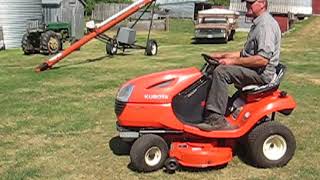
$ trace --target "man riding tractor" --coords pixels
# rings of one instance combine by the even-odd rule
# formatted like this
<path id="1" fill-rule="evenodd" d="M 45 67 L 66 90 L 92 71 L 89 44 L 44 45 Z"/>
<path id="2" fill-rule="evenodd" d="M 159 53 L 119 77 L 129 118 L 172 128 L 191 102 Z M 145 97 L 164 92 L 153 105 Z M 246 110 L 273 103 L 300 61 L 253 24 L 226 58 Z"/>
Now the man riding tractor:
<path id="1" fill-rule="evenodd" d="M 214 59 L 218 59 L 220 64 L 212 73 L 213 81 L 208 96 L 205 114 L 204 112 L 205 119 L 204 123 L 198 124 L 197 127 L 203 130 L 210 131 L 220 129 L 233 129 L 233 127 L 227 123 L 224 117 L 227 108 L 228 98 L 227 84 L 235 84 L 235 86 L 240 88 L 249 85 L 260 85 L 267 84 L 271 82 L 276 72 L 276 67 L 279 63 L 281 36 L 280 26 L 267 10 L 268 6 L 268 0 L 241 0 L 246 2 L 246 9 L 247 7 L 246 17 L 251 18 L 253 23 L 246 42 L 243 49 L 239 52 L 214 53 L 212 56 Z"/>

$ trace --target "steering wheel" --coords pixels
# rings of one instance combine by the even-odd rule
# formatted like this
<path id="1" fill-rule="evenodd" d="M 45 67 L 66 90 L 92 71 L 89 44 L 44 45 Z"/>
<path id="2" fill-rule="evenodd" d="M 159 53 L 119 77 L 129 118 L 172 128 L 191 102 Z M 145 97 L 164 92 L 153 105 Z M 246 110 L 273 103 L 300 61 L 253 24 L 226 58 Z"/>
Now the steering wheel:
<path id="1" fill-rule="evenodd" d="M 202 55 L 204 59 L 209 65 L 213 65 L 216 66 L 220 64 L 218 60 L 213 58 L 210 56 L 206 54 L 202 53 L 201 55 Z"/>

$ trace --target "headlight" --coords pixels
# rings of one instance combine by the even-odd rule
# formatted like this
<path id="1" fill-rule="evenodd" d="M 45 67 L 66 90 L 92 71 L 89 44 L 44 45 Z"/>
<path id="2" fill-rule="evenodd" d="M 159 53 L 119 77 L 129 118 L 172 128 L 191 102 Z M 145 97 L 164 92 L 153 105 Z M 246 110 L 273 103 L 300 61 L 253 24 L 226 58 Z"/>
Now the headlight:
<path id="1" fill-rule="evenodd" d="M 117 100 L 123 102 L 128 102 L 128 100 L 131 95 L 133 91 L 134 87 L 132 84 L 130 84 L 128 85 L 123 87 L 118 91 L 117 96 Z"/>

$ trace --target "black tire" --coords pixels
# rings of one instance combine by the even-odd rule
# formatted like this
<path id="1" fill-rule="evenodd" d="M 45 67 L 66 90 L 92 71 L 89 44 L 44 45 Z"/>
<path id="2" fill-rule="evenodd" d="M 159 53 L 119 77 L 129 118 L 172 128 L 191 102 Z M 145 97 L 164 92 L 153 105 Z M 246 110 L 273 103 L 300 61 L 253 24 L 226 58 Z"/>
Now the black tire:
<path id="1" fill-rule="evenodd" d="M 46 54 L 55 54 L 59 52 L 62 48 L 62 44 L 61 40 L 57 34 L 55 32 L 51 31 L 48 31 L 41 34 L 41 42 L 40 49 L 41 53 Z"/>
<path id="2" fill-rule="evenodd" d="M 26 33 L 23 35 L 22 42 L 21 41 L 22 45 L 21 46 L 24 53 L 26 55 L 34 54 L 35 53 L 35 49 L 31 42 L 29 38 L 29 33 Z"/>
<path id="3" fill-rule="evenodd" d="M 156 41 L 154 40 L 149 40 L 147 43 L 146 49 L 145 53 L 147 53 L 145 54 L 149 56 L 153 56 L 157 55 L 158 51 L 158 45 Z"/>
<path id="4" fill-rule="evenodd" d="M 226 36 L 223 40 L 223 43 L 227 44 L 229 39 L 228 35 L 227 38 Z"/>
<path id="5" fill-rule="evenodd" d="M 130 151 L 130 154 L 131 164 L 134 169 L 141 172 L 148 172 L 155 171 L 163 167 L 164 163 L 167 158 L 168 154 L 168 146 L 164 139 L 157 135 L 151 134 L 147 134 L 149 135 L 144 135 L 135 141 Z"/>
<path id="6" fill-rule="evenodd" d="M 171 174 L 176 173 L 174 172 L 178 169 L 179 165 L 178 161 L 174 158 L 169 158 L 165 161 L 164 165 L 166 169 L 167 173 Z"/>
<path id="7" fill-rule="evenodd" d="M 232 30 L 229 35 L 228 38 L 229 41 L 233 41 L 234 40 L 234 36 L 236 31 L 234 30 Z"/>
<path id="8" fill-rule="evenodd" d="M 247 157 L 250 163 L 254 166 L 261 168 L 265 168 L 282 167 L 286 165 L 292 158 L 295 152 L 296 147 L 296 143 L 295 138 L 291 131 L 285 126 L 277 122 L 273 121 L 268 121 L 257 126 L 248 134 L 246 139 L 247 141 L 246 149 L 247 153 Z"/>
<path id="9" fill-rule="evenodd" d="M 112 56 L 113 55 L 117 54 L 117 49 L 118 51 L 117 44 L 115 42 L 111 41 L 109 42 L 111 43 L 106 44 L 106 52 L 107 54 Z"/>

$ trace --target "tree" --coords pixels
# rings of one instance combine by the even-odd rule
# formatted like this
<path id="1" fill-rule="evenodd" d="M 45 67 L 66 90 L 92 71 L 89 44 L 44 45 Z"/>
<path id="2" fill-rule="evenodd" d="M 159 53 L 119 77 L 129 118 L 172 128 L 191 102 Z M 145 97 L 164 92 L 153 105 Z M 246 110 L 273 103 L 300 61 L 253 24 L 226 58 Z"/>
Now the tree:
<path id="1" fill-rule="evenodd" d="M 87 4 L 86 9 L 86 13 L 87 15 L 91 15 L 91 13 L 96 3 L 132 3 L 132 0 L 85 0 Z M 230 0 L 208 0 L 208 2 L 210 2 L 214 4 L 214 5 L 223 6 L 229 6 Z"/>
<path id="2" fill-rule="evenodd" d="M 208 0 L 208 2 L 212 2 L 214 5 L 223 6 L 229 6 L 230 2 L 230 0 Z"/>
<path id="3" fill-rule="evenodd" d="M 85 10 L 87 15 L 91 15 L 93 9 L 96 3 L 132 3 L 132 0 L 85 0 L 87 5 Z"/>

